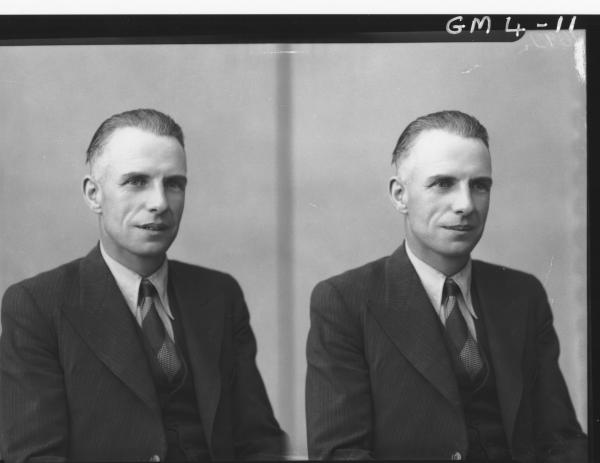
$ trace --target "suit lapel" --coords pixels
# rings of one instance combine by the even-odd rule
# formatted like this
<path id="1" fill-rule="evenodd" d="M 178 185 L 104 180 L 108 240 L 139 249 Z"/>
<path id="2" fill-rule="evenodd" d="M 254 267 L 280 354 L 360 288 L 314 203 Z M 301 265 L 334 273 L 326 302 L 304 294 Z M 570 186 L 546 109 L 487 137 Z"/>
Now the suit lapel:
<path id="1" fill-rule="evenodd" d="M 79 301 L 66 305 L 63 310 L 66 316 L 95 355 L 143 401 L 159 415 L 160 410 L 146 356 L 140 343 L 130 311 L 97 246 L 80 262 L 80 296 Z"/>
<path id="2" fill-rule="evenodd" d="M 379 321 L 382 328 L 399 350 L 426 379 L 435 386 L 442 395 L 456 407 L 461 408 L 458 386 L 448 356 L 439 319 L 406 253 L 403 245 L 386 261 L 384 282 L 379 293 L 375 292 L 370 303 L 371 311 Z"/>
<path id="3" fill-rule="evenodd" d="M 174 262 L 169 262 L 169 277 L 178 306 L 187 345 L 190 368 L 194 381 L 196 396 L 205 434 L 210 444 L 214 420 L 220 397 L 221 383 L 221 376 L 219 363 L 223 331 L 224 315 L 222 296 L 215 293 L 210 286 L 201 281 L 190 272 L 186 271 L 181 265 Z"/>
<path id="4" fill-rule="evenodd" d="M 526 312 L 517 303 L 514 293 L 504 279 L 488 274 L 484 265 L 480 262 L 473 261 L 473 285 L 476 289 L 488 338 L 491 359 L 494 369 L 499 402 L 506 433 L 511 444 L 516 416 L 521 398 L 522 388 L 522 354 L 524 346 L 526 328 L 527 324 L 523 317 Z"/>

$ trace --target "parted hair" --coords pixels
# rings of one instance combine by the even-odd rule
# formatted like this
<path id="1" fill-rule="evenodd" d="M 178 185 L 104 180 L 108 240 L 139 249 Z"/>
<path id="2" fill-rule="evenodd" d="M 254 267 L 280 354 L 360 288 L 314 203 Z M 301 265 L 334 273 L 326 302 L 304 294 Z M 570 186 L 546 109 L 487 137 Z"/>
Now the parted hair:
<path id="1" fill-rule="evenodd" d="M 154 109 L 135 109 L 113 115 L 104 121 L 95 132 L 89 145 L 86 152 L 86 163 L 91 164 L 97 156 L 101 153 L 109 138 L 117 129 L 129 127 L 138 128 L 160 136 L 167 136 L 174 137 L 181 145 L 184 149 L 184 136 L 181 127 L 169 116 L 161 112 Z"/>
<path id="2" fill-rule="evenodd" d="M 422 116 L 411 122 L 404 130 L 400 136 L 393 152 L 392 159 L 392 164 L 398 166 L 399 160 L 407 155 L 419 134 L 428 130 L 444 130 L 463 137 L 480 139 L 489 150 L 489 140 L 486 128 L 474 117 L 465 113 L 455 110 L 444 110 Z"/>

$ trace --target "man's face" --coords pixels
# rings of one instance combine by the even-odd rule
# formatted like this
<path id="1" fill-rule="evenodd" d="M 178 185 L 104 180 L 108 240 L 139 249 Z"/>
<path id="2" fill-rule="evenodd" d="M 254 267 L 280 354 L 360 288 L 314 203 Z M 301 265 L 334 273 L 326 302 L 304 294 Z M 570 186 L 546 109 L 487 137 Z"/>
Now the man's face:
<path id="1" fill-rule="evenodd" d="M 110 137 L 103 151 L 96 160 L 92 168 L 92 176 L 97 187 L 96 200 L 100 217 L 100 231 L 102 243 L 109 255 L 130 268 L 137 269 L 139 262 L 147 261 L 160 263 L 177 234 L 184 206 L 186 181 L 186 161 L 184 149 L 175 138 L 157 135 L 140 129 L 128 127 L 116 130 Z"/>
<path id="2" fill-rule="evenodd" d="M 392 179 L 391 188 L 392 198 L 400 211 L 405 214 L 406 236 L 409 247 L 422 260 L 439 269 L 453 262 L 465 262 L 483 233 L 489 205 L 491 184 L 491 161 L 489 151 L 481 140 L 474 138 L 466 138 L 441 130 L 430 130 L 421 133 L 415 141 L 406 159 L 401 162 L 395 187 Z"/>

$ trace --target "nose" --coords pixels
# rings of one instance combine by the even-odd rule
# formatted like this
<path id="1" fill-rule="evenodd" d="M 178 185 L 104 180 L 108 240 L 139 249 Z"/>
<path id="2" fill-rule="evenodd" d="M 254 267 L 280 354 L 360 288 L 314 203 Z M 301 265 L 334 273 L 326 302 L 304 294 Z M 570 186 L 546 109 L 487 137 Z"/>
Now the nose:
<path id="1" fill-rule="evenodd" d="M 164 187 L 162 182 L 157 182 L 148 190 L 147 203 L 147 208 L 152 212 L 160 214 L 166 210 L 168 206 L 167 199 Z"/>
<path id="2" fill-rule="evenodd" d="M 467 185 L 461 185 L 456 191 L 453 200 L 452 206 L 455 213 L 462 215 L 466 215 L 470 214 L 474 210 L 474 206 L 471 188 Z"/>

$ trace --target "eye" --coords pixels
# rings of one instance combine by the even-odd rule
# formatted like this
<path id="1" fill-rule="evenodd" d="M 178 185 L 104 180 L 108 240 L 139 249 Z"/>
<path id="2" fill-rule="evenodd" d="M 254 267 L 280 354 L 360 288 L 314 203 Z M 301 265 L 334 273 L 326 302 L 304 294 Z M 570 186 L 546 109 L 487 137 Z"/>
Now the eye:
<path id="1" fill-rule="evenodd" d="M 450 188 L 454 185 L 454 181 L 455 180 L 450 177 L 442 177 L 435 179 L 435 180 L 431 185 L 442 189 L 446 189 Z"/>
<path id="2" fill-rule="evenodd" d="M 181 191 L 185 191 L 186 183 L 187 183 L 185 178 L 171 178 L 165 180 L 165 187 L 169 189 Z"/>
<path id="3" fill-rule="evenodd" d="M 490 192 L 492 183 L 491 180 L 487 179 L 483 179 L 481 180 L 477 180 L 473 181 L 472 185 L 471 185 L 473 189 L 479 192 L 483 192 L 485 193 Z"/>
<path id="4" fill-rule="evenodd" d="M 128 185 L 136 187 L 144 186 L 146 183 L 146 178 L 143 176 L 139 176 L 135 175 L 137 176 L 131 176 L 127 178 L 126 179 L 124 183 L 126 185 Z"/>

